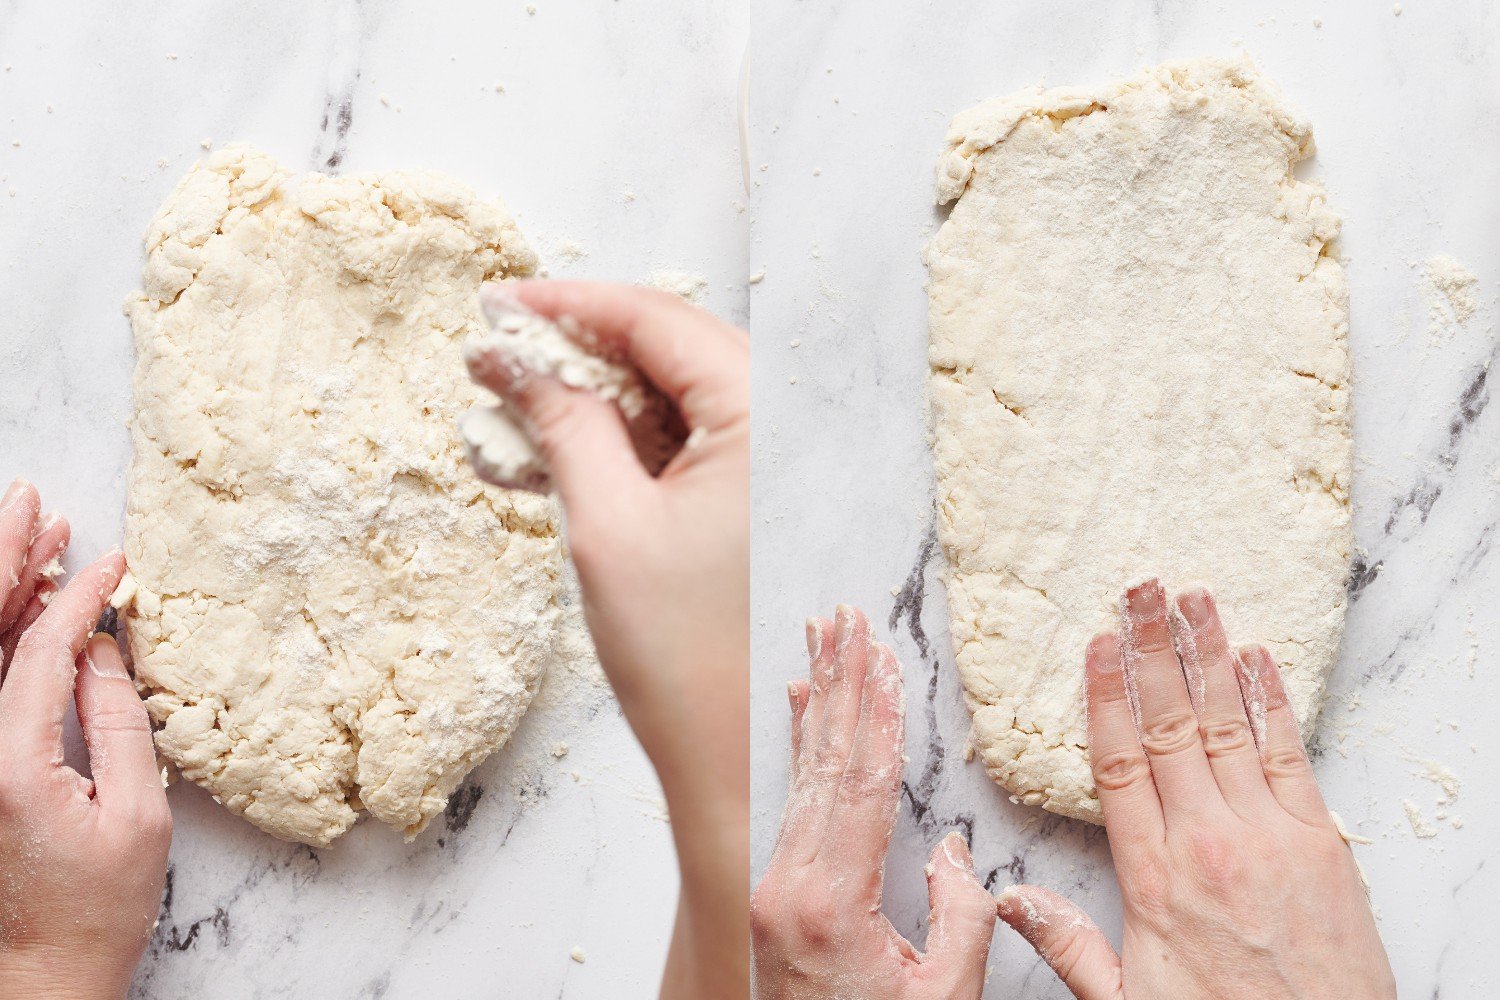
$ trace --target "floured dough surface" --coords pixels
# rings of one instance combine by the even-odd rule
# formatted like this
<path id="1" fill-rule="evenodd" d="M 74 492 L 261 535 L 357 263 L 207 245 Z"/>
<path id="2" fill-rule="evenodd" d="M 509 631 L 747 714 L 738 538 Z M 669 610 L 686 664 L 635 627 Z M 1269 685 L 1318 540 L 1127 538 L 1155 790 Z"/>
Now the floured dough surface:
<path id="1" fill-rule="evenodd" d="M 1311 152 L 1311 129 L 1245 61 L 1202 60 L 1169 64 L 1097 90 L 1029 90 L 981 105 L 955 118 L 938 175 L 939 201 L 957 201 L 929 250 L 931 386 L 939 533 L 948 564 L 947 590 L 956 659 L 973 717 L 973 742 L 991 776 L 1024 802 L 1097 823 L 1102 819 L 1090 774 L 1083 697 L 1083 652 L 1092 634 L 1117 627 L 1117 597 L 1127 583 L 1157 573 L 1171 590 L 1199 583 L 1214 589 L 1232 641 L 1265 643 L 1277 660 L 1305 737 L 1310 732 L 1341 634 L 1351 541 L 1348 491 L 1351 463 L 1346 279 L 1327 246 L 1339 229 L 1318 185 L 1293 180 L 1292 167 Z"/>
<path id="2" fill-rule="evenodd" d="M 507 739 L 531 700 L 557 639 L 562 561 L 556 508 L 546 499 L 487 487 L 469 472 L 454 421 L 477 398 L 460 358 L 462 340 L 481 326 L 476 292 L 482 281 L 532 273 L 536 261 L 505 210 L 441 175 L 416 171 L 345 177 L 293 176 L 252 148 L 226 147 L 193 169 L 170 196 L 148 232 L 143 290 L 127 304 L 138 348 L 126 550 L 135 585 L 129 612 L 130 645 L 163 755 L 232 810 L 277 837 L 322 846 L 349 829 L 361 808 L 413 837 L 439 812 L 462 777 Z"/>

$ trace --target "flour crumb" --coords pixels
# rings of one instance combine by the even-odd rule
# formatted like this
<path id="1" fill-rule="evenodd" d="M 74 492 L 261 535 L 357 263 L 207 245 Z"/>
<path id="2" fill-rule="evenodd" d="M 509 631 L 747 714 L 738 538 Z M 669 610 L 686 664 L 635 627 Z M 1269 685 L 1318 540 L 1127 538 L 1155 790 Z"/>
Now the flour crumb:
<path id="1" fill-rule="evenodd" d="M 570 952 L 570 957 L 572 961 L 579 964 L 583 964 L 586 960 L 585 952 L 581 946 L 574 946 Z"/>
<path id="2" fill-rule="evenodd" d="M 559 741 L 554 747 L 552 751 L 552 756 L 556 759 L 560 759 L 566 757 L 569 751 L 569 745 L 565 742 Z"/>
<path id="3" fill-rule="evenodd" d="M 1420 284 L 1428 309 L 1428 331 L 1430 341 L 1435 343 L 1449 339 L 1458 328 L 1472 317 L 1479 307 L 1475 291 L 1478 279 L 1467 267 L 1451 255 L 1439 254 L 1424 262 L 1421 268 Z"/>
<path id="4" fill-rule="evenodd" d="M 764 269 L 762 269 L 752 274 L 751 274 L 748 280 L 749 284 L 753 285 L 757 285 L 764 281 L 766 273 Z"/>

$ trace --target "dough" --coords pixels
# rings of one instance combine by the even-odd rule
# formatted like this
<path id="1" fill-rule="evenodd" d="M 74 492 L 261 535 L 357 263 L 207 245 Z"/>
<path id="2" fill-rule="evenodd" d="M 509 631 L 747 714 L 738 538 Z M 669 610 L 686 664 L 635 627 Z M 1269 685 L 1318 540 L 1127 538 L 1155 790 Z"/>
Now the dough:
<path id="1" fill-rule="evenodd" d="M 184 177 L 149 228 L 142 291 L 127 303 L 138 351 L 125 547 L 136 591 L 127 594 L 131 651 L 164 756 L 233 811 L 276 837 L 322 846 L 349 829 L 361 809 L 413 837 L 424 828 L 468 772 L 508 738 L 532 698 L 557 639 L 562 561 L 557 510 L 544 498 L 494 489 L 474 480 L 453 425 L 478 394 L 465 377 L 459 345 L 481 326 L 476 291 L 483 280 L 533 273 L 536 261 L 504 209 L 436 173 L 410 172 L 344 177 L 292 176 L 263 154 L 243 146 L 218 151 Z"/>
<path id="2" fill-rule="evenodd" d="M 1083 653 L 1091 635 L 1117 626 L 1117 597 L 1128 582 L 1156 573 L 1175 590 L 1200 582 L 1214 589 L 1232 641 L 1265 643 L 1277 659 L 1304 736 L 1311 730 L 1341 634 L 1351 542 L 1348 489 L 1351 473 L 1346 283 L 1329 244 L 1339 229 L 1319 186 L 1293 179 L 1293 166 L 1312 152 L 1311 130 L 1247 62 L 1206 59 L 1169 64 L 1097 90 L 1028 90 L 978 106 L 956 117 L 938 173 L 938 200 L 957 201 L 930 248 L 930 383 L 940 539 L 945 553 L 952 640 L 973 723 L 972 740 L 990 775 L 1021 801 L 1096 823 L 1102 819 L 1090 774 L 1083 697 Z"/>
<path id="3" fill-rule="evenodd" d="M 517 300 L 502 283 L 482 288 L 479 300 L 488 328 L 470 337 L 464 347 L 466 360 L 488 355 L 510 370 L 550 377 L 572 388 L 588 390 L 618 408 L 638 457 L 652 474 L 659 472 L 681 446 L 684 434 L 682 421 L 674 406 L 628 361 L 614 356 L 598 338 L 567 316 L 556 323 L 534 313 Z M 497 485 L 543 491 L 551 487 L 545 461 L 527 432 L 524 420 L 503 400 L 475 405 L 460 420 L 459 428 L 471 462 L 480 477 Z"/>

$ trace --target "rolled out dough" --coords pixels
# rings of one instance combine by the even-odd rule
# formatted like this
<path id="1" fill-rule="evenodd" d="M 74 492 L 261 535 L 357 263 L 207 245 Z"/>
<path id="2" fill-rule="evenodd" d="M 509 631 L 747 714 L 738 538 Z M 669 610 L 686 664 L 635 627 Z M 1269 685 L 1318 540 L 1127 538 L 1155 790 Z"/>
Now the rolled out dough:
<path id="1" fill-rule="evenodd" d="M 486 280 L 533 273 L 536 260 L 502 207 L 439 175 L 417 171 L 345 177 L 292 176 L 265 155 L 240 145 L 216 152 L 182 179 L 149 229 L 142 291 L 127 303 L 138 349 L 125 550 L 136 587 L 129 606 L 130 645 L 162 754 L 234 812 L 280 838 L 324 846 L 352 826 L 360 809 L 415 837 L 471 769 L 506 741 L 534 694 L 558 633 L 561 556 L 557 511 L 548 499 L 486 487 L 469 472 L 454 421 L 477 398 L 459 354 L 463 339 L 481 328 L 476 289 Z"/>
<path id="2" fill-rule="evenodd" d="M 1312 152 L 1311 129 L 1245 61 L 1204 59 L 1168 64 L 1098 89 L 1028 90 L 980 105 L 955 118 L 938 172 L 938 201 L 957 201 L 930 248 L 930 382 L 939 534 L 945 554 L 952 640 L 973 723 L 972 741 L 990 775 L 1022 802 L 1098 823 L 1102 819 L 1090 772 L 1083 698 L 1083 653 L 1091 635 L 1117 626 L 1117 596 L 1129 581 L 1157 573 L 1171 589 L 1201 583 L 1214 589 L 1232 641 L 1265 643 L 1279 662 L 1304 737 L 1313 724 L 1342 629 L 1351 541 L 1348 490 L 1351 472 L 1346 283 L 1330 245 L 1339 227 L 1318 185 L 1293 179 L 1293 166 Z"/>

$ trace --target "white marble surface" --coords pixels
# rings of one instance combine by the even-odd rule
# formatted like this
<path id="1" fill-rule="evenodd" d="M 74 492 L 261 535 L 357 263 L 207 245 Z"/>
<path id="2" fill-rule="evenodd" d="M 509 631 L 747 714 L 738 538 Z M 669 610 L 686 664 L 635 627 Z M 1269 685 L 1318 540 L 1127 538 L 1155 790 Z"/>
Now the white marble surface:
<path id="1" fill-rule="evenodd" d="M 1358 466 L 1354 491 L 1358 540 L 1366 554 L 1317 743 L 1317 769 L 1330 803 L 1375 844 L 1360 849 L 1403 996 L 1490 997 L 1500 991 L 1492 960 L 1500 881 L 1495 862 L 1497 739 L 1500 561 L 1491 549 L 1500 512 L 1500 414 L 1490 405 L 1500 213 L 1495 164 L 1500 163 L 1500 15 L 1482 0 L 1375 2 L 1180 3 L 1173 0 L 911 3 L 883 0 L 813 4 L 781 0 L 755 26 L 751 267 L 767 276 L 752 292 L 756 405 L 753 730 L 754 870 L 767 862 L 783 798 L 788 724 L 784 680 L 805 670 L 801 619 L 846 600 L 866 607 L 905 659 L 910 707 L 906 787 L 888 873 L 886 910 L 898 928 L 921 939 L 927 928 L 922 866 L 929 845 L 951 826 L 971 831 L 979 870 L 996 890 L 1022 878 L 1068 892 L 1118 936 L 1118 897 L 1101 831 L 1011 803 L 962 753 L 967 727 L 946 633 L 944 599 L 932 542 L 931 471 L 923 420 L 926 332 L 921 249 L 941 219 L 931 200 L 932 165 L 953 112 L 1025 85 L 1100 82 L 1165 59 L 1246 49 L 1314 121 L 1320 153 L 1313 166 L 1346 219 L 1343 244 L 1351 282 Z M 1415 264 L 1450 252 L 1481 276 L 1481 312 L 1446 342 L 1431 344 Z M 986 997 L 1066 997 L 1018 937 L 998 930 Z M 1443 761 L 1463 783 L 1443 822 L 1419 758 Z M 1409 798 L 1440 833 L 1417 840 L 1402 811 Z"/>
<path id="2" fill-rule="evenodd" d="M 25 473 L 74 524 L 73 568 L 119 539 L 132 348 L 120 304 L 139 278 L 141 233 L 164 196 L 209 140 L 250 140 L 295 167 L 351 171 L 419 166 L 444 170 L 507 202 L 554 273 L 635 281 L 662 267 L 706 275 L 715 311 L 744 322 L 746 228 L 734 100 L 749 19 L 736 5 L 585 0 L 520 0 L 425 3 L 372 0 L 77 5 L 21 0 L 0 6 L 0 102 L 5 118 L 0 153 L 0 480 Z M 515 996 L 585 998 L 653 995 L 669 932 L 677 883 L 669 835 L 649 766 L 609 698 L 564 696 L 528 715 L 514 743 L 475 772 L 454 807 L 411 846 L 383 826 L 363 824 L 327 851 L 277 843 L 213 804 L 199 788 L 179 784 L 169 793 L 176 818 L 170 895 L 134 995 L 152 998 Z M 561 762 L 549 754 L 560 739 L 572 748 Z"/>

